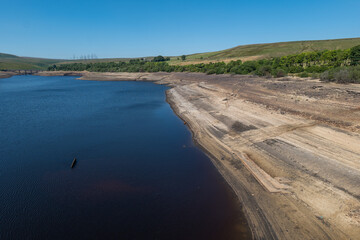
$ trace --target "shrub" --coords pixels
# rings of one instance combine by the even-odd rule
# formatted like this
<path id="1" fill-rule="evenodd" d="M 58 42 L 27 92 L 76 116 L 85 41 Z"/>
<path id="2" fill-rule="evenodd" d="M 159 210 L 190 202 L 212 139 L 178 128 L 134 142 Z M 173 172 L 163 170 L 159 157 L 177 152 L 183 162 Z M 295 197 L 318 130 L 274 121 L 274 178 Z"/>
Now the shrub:
<path id="1" fill-rule="evenodd" d="M 280 68 L 276 68 L 278 69 L 274 69 L 272 72 L 272 76 L 276 78 L 282 77 L 286 76 L 286 74 L 285 70 L 284 70 Z"/>
<path id="2" fill-rule="evenodd" d="M 355 67 L 351 68 L 350 74 L 349 78 L 353 80 L 353 83 L 360 83 L 360 66 Z"/>
<path id="3" fill-rule="evenodd" d="M 258 67 L 257 62 L 253 61 L 246 61 L 248 62 L 244 62 L 241 66 L 241 70 L 240 74 L 246 74 L 253 73 Z"/>
<path id="4" fill-rule="evenodd" d="M 350 49 L 350 51 L 349 58 L 351 63 L 349 64 L 353 65 L 357 65 L 360 64 L 360 45 L 359 45 L 357 46 L 356 46 Z"/>
<path id="5" fill-rule="evenodd" d="M 320 75 L 320 79 L 323 81 L 327 81 L 339 83 L 360 83 L 360 66 L 352 66 L 350 67 L 342 67 L 336 68 L 326 71 Z"/>
<path id="6" fill-rule="evenodd" d="M 292 73 L 300 73 L 304 71 L 304 68 L 301 66 L 292 66 L 289 68 L 289 72 Z"/>
<path id="7" fill-rule="evenodd" d="M 307 72 L 303 72 L 298 75 L 298 76 L 302 78 L 306 78 L 310 76 L 309 75 Z"/>
<path id="8" fill-rule="evenodd" d="M 331 75 L 330 76 L 330 71 L 328 71 L 330 70 L 326 71 L 320 74 L 320 80 L 323 81 L 332 81 L 333 79 Z"/>
<path id="9" fill-rule="evenodd" d="M 320 74 L 318 73 L 312 73 L 311 76 L 312 79 L 316 79 L 320 78 Z"/>
<path id="10" fill-rule="evenodd" d="M 267 65 L 263 65 L 265 66 L 260 66 L 255 72 L 256 75 L 261 76 L 266 76 L 270 75 L 271 71 L 272 71 L 271 66 Z"/>
<path id="11" fill-rule="evenodd" d="M 337 83 L 344 83 L 349 82 L 350 78 L 350 76 L 349 69 L 345 69 L 345 68 L 334 72 L 334 78 Z"/>
<path id="12" fill-rule="evenodd" d="M 166 58 L 160 55 L 158 56 L 153 58 L 152 62 L 160 62 L 169 61 L 170 59 L 171 58 L 167 57 Z M 130 60 L 130 63 L 134 64 L 138 62 L 139 62 L 141 61 L 137 59 L 135 60 Z"/>

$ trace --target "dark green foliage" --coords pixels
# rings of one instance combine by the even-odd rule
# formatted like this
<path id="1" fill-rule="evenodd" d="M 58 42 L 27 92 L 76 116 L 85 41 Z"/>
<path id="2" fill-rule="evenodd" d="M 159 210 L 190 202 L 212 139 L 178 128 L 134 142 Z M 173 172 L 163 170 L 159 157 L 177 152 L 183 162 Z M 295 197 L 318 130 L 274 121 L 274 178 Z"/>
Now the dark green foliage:
<path id="1" fill-rule="evenodd" d="M 308 76 L 310 75 L 306 72 L 303 72 L 299 74 L 299 77 L 304 78 L 310 77 Z"/>
<path id="2" fill-rule="evenodd" d="M 285 77 L 288 73 L 302 77 L 314 77 L 322 73 L 322 79 L 328 79 L 328 81 L 345 82 L 351 81 L 356 82 L 358 70 L 346 70 L 350 64 L 358 64 L 360 53 L 360 48 L 357 47 L 345 50 L 336 50 L 316 52 L 307 52 L 295 55 L 284 56 L 280 58 L 266 59 L 255 61 L 249 61 L 243 62 L 239 60 L 227 63 L 223 62 L 194 64 L 181 66 L 179 65 L 169 65 L 166 61 L 170 60 L 161 56 L 155 57 L 150 63 L 144 59 L 133 59 L 128 62 L 108 62 L 86 63 L 60 64 L 62 65 L 49 67 L 49 70 L 82 71 L 107 72 L 198 72 L 210 74 L 251 74 L 268 77 Z M 187 56 L 183 55 L 180 59 L 185 60 Z"/>
<path id="3" fill-rule="evenodd" d="M 181 58 L 182 61 L 185 61 L 186 59 L 186 55 L 182 55 Z"/>
<path id="4" fill-rule="evenodd" d="M 169 61 L 170 59 L 170 57 L 166 57 L 166 58 L 160 55 L 158 56 L 153 58 L 152 62 L 160 62 Z"/>
<path id="5" fill-rule="evenodd" d="M 57 66 L 55 64 L 53 65 L 48 67 L 48 71 L 53 71 L 57 70 Z"/>
<path id="6" fill-rule="evenodd" d="M 269 76 L 271 75 L 272 67 L 269 65 L 261 65 L 255 72 L 256 75 L 261 76 Z"/>
<path id="7" fill-rule="evenodd" d="M 352 65 L 359 65 L 360 63 L 360 45 L 358 46 L 356 46 L 350 49 L 349 58 L 351 62 L 349 63 Z"/>

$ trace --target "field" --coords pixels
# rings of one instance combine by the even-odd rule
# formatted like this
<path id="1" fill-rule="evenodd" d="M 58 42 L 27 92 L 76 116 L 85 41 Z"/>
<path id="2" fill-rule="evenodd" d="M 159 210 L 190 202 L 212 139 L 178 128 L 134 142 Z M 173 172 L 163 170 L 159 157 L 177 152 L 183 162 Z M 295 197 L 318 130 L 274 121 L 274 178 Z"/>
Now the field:
<path id="1" fill-rule="evenodd" d="M 15 55 L 0 53 L 0 70 L 47 70 L 50 65 L 56 64 L 79 63 L 83 63 L 106 62 L 119 62 L 128 61 L 132 58 L 112 58 L 94 59 L 84 60 L 56 59 L 37 58 L 27 57 L 20 57 Z M 153 58 L 151 57 L 145 58 L 150 60 Z"/>
<path id="2" fill-rule="evenodd" d="M 15 70 L 19 69 L 24 70 L 42 70 L 47 69 L 49 65 L 55 64 L 59 62 L 65 60 L 51 59 L 39 58 L 23 57 L 19 57 L 14 55 L 8 54 L 0 53 L 0 70 Z"/>
<path id="3" fill-rule="evenodd" d="M 309 52 L 325 50 L 329 50 L 348 49 L 357 45 L 360 45 L 360 38 L 351 38 L 347 39 L 322 40 L 312 41 L 304 41 L 288 42 L 272 43 L 260 44 L 244 45 L 220 51 L 188 55 L 186 61 L 177 60 L 177 57 L 172 57 L 171 60 L 173 64 L 188 64 L 205 62 L 203 63 L 211 62 L 223 61 L 227 62 L 231 60 L 241 60 L 245 61 L 250 60 L 257 60 L 267 58 L 284 56 L 294 54 L 298 54 L 304 52 Z"/>

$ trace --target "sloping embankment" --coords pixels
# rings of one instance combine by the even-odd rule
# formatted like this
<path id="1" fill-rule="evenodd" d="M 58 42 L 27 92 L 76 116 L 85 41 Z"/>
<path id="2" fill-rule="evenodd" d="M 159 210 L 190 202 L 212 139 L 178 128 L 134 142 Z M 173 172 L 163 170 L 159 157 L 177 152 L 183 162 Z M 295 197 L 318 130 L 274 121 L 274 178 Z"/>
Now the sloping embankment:
<path id="1" fill-rule="evenodd" d="M 168 97 L 175 110 L 189 125 L 193 132 L 195 140 L 211 155 L 215 165 L 232 187 L 240 199 L 254 235 L 256 239 L 339 239 L 356 238 L 360 233 L 360 187 L 360 135 L 348 132 L 311 120 L 268 109 L 263 106 L 237 98 L 219 88 L 202 83 L 175 87 L 168 92 Z"/>

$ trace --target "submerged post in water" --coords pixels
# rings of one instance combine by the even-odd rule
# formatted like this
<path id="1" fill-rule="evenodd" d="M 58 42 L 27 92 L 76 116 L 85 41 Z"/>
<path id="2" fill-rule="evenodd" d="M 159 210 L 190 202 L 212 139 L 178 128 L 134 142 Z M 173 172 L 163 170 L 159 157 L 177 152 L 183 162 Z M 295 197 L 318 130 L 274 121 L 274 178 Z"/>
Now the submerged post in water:
<path id="1" fill-rule="evenodd" d="M 76 164 L 77 159 L 75 158 L 74 157 L 72 164 L 71 163 L 71 168 L 75 168 L 74 167 Z"/>

